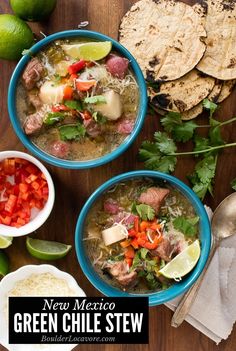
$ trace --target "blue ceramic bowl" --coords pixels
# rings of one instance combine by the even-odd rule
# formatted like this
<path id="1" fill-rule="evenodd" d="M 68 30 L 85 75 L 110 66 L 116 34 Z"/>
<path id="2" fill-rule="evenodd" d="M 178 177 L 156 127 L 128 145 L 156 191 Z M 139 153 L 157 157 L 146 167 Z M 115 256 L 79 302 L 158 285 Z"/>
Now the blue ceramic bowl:
<path id="1" fill-rule="evenodd" d="M 40 41 L 30 49 L 30 54 L 25 55 L 19 62 L 14 71 L 10 81 L 8 96 L 8 109 L 12 125 L 17 135 L 26 148 L 36 156 L 46 162 L 59 167 L 71 169 L 82 169 L 100 166 L 111 161 L 120 155 L 130 146 L 137 136 L 141 129 L 145 118 L 147 107 L 147 92 L 145 80 L 139 66 L 134 57 L 130 54 L 128 50 L 116 41 L 109 37 L 100 33 L 86 30 L 72 30 L 68 31 L 60 32 L 49 36 Z M 26 66 L 30 59 L 32 54 L 34 55 L 52 42 L 59 39 L 74 38 L 76 37 L 82 37 L 92 39 L 96 41 L 112 41 L 113 49 L 128 59 L 137 81 L 139 88 L 139 108 L 137 114 L 136 122 L 132 133 L 126 138 L 122 144 L 110 153 L 99 158 L 86 161 L 70 161 L 57 158 L 48 154 L 35 146 L 24 132 L 17 116 L 16 103 L 16 90 L 17 84 Z"/>
<path id="2" fill-rule="evenodd" d="M 185 292 L 197 280 L 205 265 L 209 254 L 211 243 L 211 236 L 210 225 L 207 214 L 200 200 L 189 187 L 175 177 L 158 172 L 140 170 L 142 171 L 135 171 L 122 174 L 115 177 L 106 182 L 97 189 L 90 197 L 85 204 L 79 216 L 77 223 L 75 235 L 75 246 L 78 260 L 83 271 L 86 276 L 94 286 L 96 288 L 105 295 L 111 297 L 119 296 L 117 297 L 137 296 L 137 295 L 124 292 L 108 284 L 108 283 L 101 279 L 94 269 L 86 254 L 83 242 L 84 225 L 88 213 L 91 207 L 99 198 L 106 191 L 117 183 L 127 180 L 140 177 L 147 177 L 163 181 L 175 188 L 176 188 L 184 195 L 185 195 L 194 208 L 197 214 L 200 218 L 200 231 L 201 253 L 199 261 L 192 271 L 180 282 L 176 283 L 166 290 L 148 294 L 143 294 L 142 296 L 149 296 L 149 305 L 153 306 L 164 303 L 175 298 Z"/>

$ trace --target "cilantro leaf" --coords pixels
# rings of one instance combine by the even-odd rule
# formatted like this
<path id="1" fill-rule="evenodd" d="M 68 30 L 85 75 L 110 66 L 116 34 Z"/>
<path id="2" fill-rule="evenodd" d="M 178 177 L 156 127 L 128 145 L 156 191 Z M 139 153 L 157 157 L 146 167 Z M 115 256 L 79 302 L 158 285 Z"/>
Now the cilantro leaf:
<path id="1" fill-rule="evenodd" d="M 150 220 L 150 221 L 154 219 L 155 215 L 155 211 L 151 206 L 144 204 L 138 204 L 140 205 L 136 205 L 136 210 L 138 214 L 142 220 Z"/>
<path id="2" fill-rule="evenodd" d="M 82 109 L 81 103 L 77 100 L 68 100 L 64 102 L 64 105 L 70 108 L 71 109 L 81 111 Z"/>
<path id="3" fill-rule="evenodd" d="M 106 99 L 105 97 L 101 95 L 97 95 L 97 96 L 88 97 L 84 99 L 84 102 L 88 104 L 93 104 L 106 103 Z"/>
<path id="4" fill-rule="evenodd" d="M 164 116 L 166 117 L 161 118 L 161 123 L 164 128 L 166 132 L 172 132 L 176 125 L 181 125 L 183 123 L 181 118 L 181 114 L 176 112 L 169 112 Z"/>
<path id="5" fill-rule="evenodd" d="M 107 122 L 107 118 L 105 116 L 98 112 L 94 112 L 93 111 L 92 116 L 95 121 L 96 122 L 100 124 L 103 124 Z"/>
<path id="6" fill-rule="evenodd" d="M 192 121 L 187 122 L 183 123 L 180 125 L 176 125 L 173 130 L 172 132 L 173 136 L 176 141 L 180 141 L 185 142 L 191 139 L 193 136 L 195 130 L 198 126 L 197 124 Z"/>
<path id="7" fill-rule="evenodd" d="M 207 156 L 209 157 L 206 157 L 196 164 L 198 165 L 195 166 L 195 170 L 198 176 L 200 181 L 203 183 L 208 183 L 210 179 L 214 178 L 215 174 L 216 166 L 215 157 L 211 156 Z"/>
<path id="8" fill-rule="evenodd" d="M 217 156 L 213 155 L 208 155 L 201 160 L 196 164 L 194 173 L 189 177 L 190 180 L 193 186 L 193 190 L 198 196 L 201 200 L 203 200 L 208 190 L 212 195 L 212 185 L 214 178 L 216 169 L 217 161 Z"/>
<path id="9" fill-rule="evenodd" d="M 155 132 L 154 137 L 156 141 L 156 144 L 160 152 L 167 155 L 171 154 L 176 152 L 177 148 L 173 140 L 174 139 L 168 138 L 170 137 L 166 134 L 168 133 L 164 133 L 157 131 L 159 132 Z"/>
<path id="10" fill-rule="evenodd" d="M 232 189 L 236 191 L 236 178 L 231 181 L 231 185 Z"/>
<path id="11" fill-rule="evenodd" d="M 207 138 L 202 137 L 198 135 L 195 135 L 194 140 L 195 146 L 193 151 L 195 151 L 195 152 L 207 149 L 210 147 L 210 140 Z M 198 156 L 197 154 L 196 156 Z"/>
<path id="12" fill-rule="evenodd" d="M 208 110 L 210 110 L 210 119 L 216 110 L 218 106 L 216 106 L 218 105 L 214 103 L 207 99 L 204 99 L 203 102 L 203 107 Z"/>
<path id="13" fill-rule="evenodd" d="M 177 158 L 174 156 L 162 156 L 159 160 L 159 164 L 155 167 L 154 171 L 155 170 L 165 173 L 170 173 L 174 172 L 177 162 Z"/>
<path id="14" fill-rule="evenodd" d="M 79 140 L 84 137 L 86 133 L 86 129 L 85 128 L 82 124 L 79 123 L 77 124 L 64 125 L 59 127 L 59 132 L 61 140 L 66 141 L 75 140 Z"/>
<path id="15" fill-rule="evenodd" d="M 205 184 L 200 182 L 194 185 L 192 189 L 201 200 L 203 200 L 206 195 L 207 192 L 209 187 L 209 185 L 210 184 L 206 183 Z"/>
<path id="16" fill-rule="evenodd" d="M 191 237 L 196 235 L 197 233 L 197 227 L 196 225 L 199 221 L 199 217 L 187 218 L 183 216 L 178 216 L 180 217 L 176 217 L 173 221 L 173 225 L 175 229 L 180 231 L 181 232 L 185 235 Z"/>
<path id="17" fill-rule="evenodd" d="M 64 120 L 65 116 L 62 112 L 50 112 L 49 114 L 48 112 L 43 121 L 43 123 L 46 125 L 50 126 L 55 124 L 56 123 Z"/>
<path id="18" fill-rule="evenodd" d="M 177 158 L 174 156 L 170 156 L 162 155 L 157 144 L 157 143 L 146 141 L 144 141 L 139 151 L 139 160 L 144 162 L 147 169 L 155 170 L 166 173 L 170 173 L 174 171 L 177 162 Z"/>

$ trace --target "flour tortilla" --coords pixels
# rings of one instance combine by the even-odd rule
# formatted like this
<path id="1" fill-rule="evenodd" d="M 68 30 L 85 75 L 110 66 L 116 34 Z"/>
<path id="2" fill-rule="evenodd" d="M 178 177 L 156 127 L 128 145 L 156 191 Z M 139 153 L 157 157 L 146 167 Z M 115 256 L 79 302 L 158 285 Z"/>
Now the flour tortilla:
<path id="1" fill-rule="evenodd" d="M 183 77 L 171 82 L 166 82 L 161 84 L 159 90 L 156 95 L 152 94 L 151 99 L 151 103 L 157 107 L 164 110 L 182 113 L 182 112 L 187 111 L 199 104 L 205 97 L 207 97 L 212 90 L 215 84 L 215 79 L 208 76 L 202 75 L 202 73 L 194 69 Z"/>
<path id="2" fill-rule="evenodd" d="M 200 15 L 196 13 L 192 7 L 182 2 L 177 2 L 170 0 L 140 0 L 132 6 L 123 18 L 120 27 L 120 41 L 134 56 L 137 60 L 143 72 L 146 79 L 150 81 L 168 81 L 177 79 L 183 76 L 195 67 L 202 57 L 205 51 L 205 44 L 203 40 L 206 36 L 206 32 L 202 24 L 202 19 Z"/>
<path id="3" fill-rule="evenodd" d="M 227 80 L 236 79 L 236 0 L 208 0 L 207 5 L 206 27 L 207 35 L 207 39 L 205 40 L 207 47 L 206 51 L 202 59 L 197 66 L 198 69 L 203 72 L 218 79 Z"/>
<path id="4" fill-rule="evenodd" d="M 236 83 L 236 80 L 232 80 L 228 81 L 225 81 L 223 82 L 221 91 L 219 96 L 217 100 L 217 103 L 219 103 L 225 100 L 231 93 Z"/>

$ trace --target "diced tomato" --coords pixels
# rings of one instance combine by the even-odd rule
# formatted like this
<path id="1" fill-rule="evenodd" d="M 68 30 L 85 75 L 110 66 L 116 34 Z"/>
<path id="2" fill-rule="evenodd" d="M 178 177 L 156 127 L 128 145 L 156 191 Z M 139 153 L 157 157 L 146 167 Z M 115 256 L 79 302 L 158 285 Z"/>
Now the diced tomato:
<path id="1" fill-rule="evenodd" d="M 31 183 L 31 187 L 35 190 L 38 190 L 40 188 L 40 184 L 36 181 L 34 181 Z"/>
<path id="2" fill-rule="evenodd" d="M 25 182 L 29 184 L 35 181 L 38 177 L 38 176 L 34 174 L 30 174 L 25 180 Z"/>
<path id="3" fill-rule="evenodd" d="M 96 80 L 89 80 L 85 81 L 77 79 L 76 82 L 76 86 L 77 90 L 84 92 L 82 91 L 87 91 L 91 88 L 97 84 Z"/>
<path id="4" fill-rule="evenodd" d="M 65 86 L 63 93 L 64 94 L 63 99 L 66 100 L 72 100 L 73 92 L 73 90 L 71 86 Z"/>
<path id="5" fill-rule="evenodd" d="M 82 60 L 79 61 L 69 66 L 68 69 L 69 74 L 71 74 L 71 75 L 76 73 L 80 71 L 85 68 L 86 64 L 86 61 Z"/>

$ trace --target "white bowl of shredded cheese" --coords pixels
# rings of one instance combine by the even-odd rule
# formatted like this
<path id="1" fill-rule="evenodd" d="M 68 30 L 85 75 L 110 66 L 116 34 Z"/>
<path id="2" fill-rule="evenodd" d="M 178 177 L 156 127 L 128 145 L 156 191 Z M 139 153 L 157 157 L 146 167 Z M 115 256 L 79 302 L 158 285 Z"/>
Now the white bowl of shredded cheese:
<path id="1" fill-rule="evenodd" d="M 0 343 L 10 351 L 70 351 L 77 345 L 75 344 L 52 344 L 48 345 L 38 344 L 30 345 L 32 344 L 9 344 L 8 339 L 8 296 L 27 296 L 31 297 L 36 296 L 54 296 L 52 297 L 60 296 L 67 297 L 71 296 L 84 297 L 86 296 L 83 290 L 78 285 L 75 279 L 69 274 L 60 270 L 53 266 L 45 264 L 46 265 L 26 265 L 11 273 L 4 277 L 0 283 Z"/>

